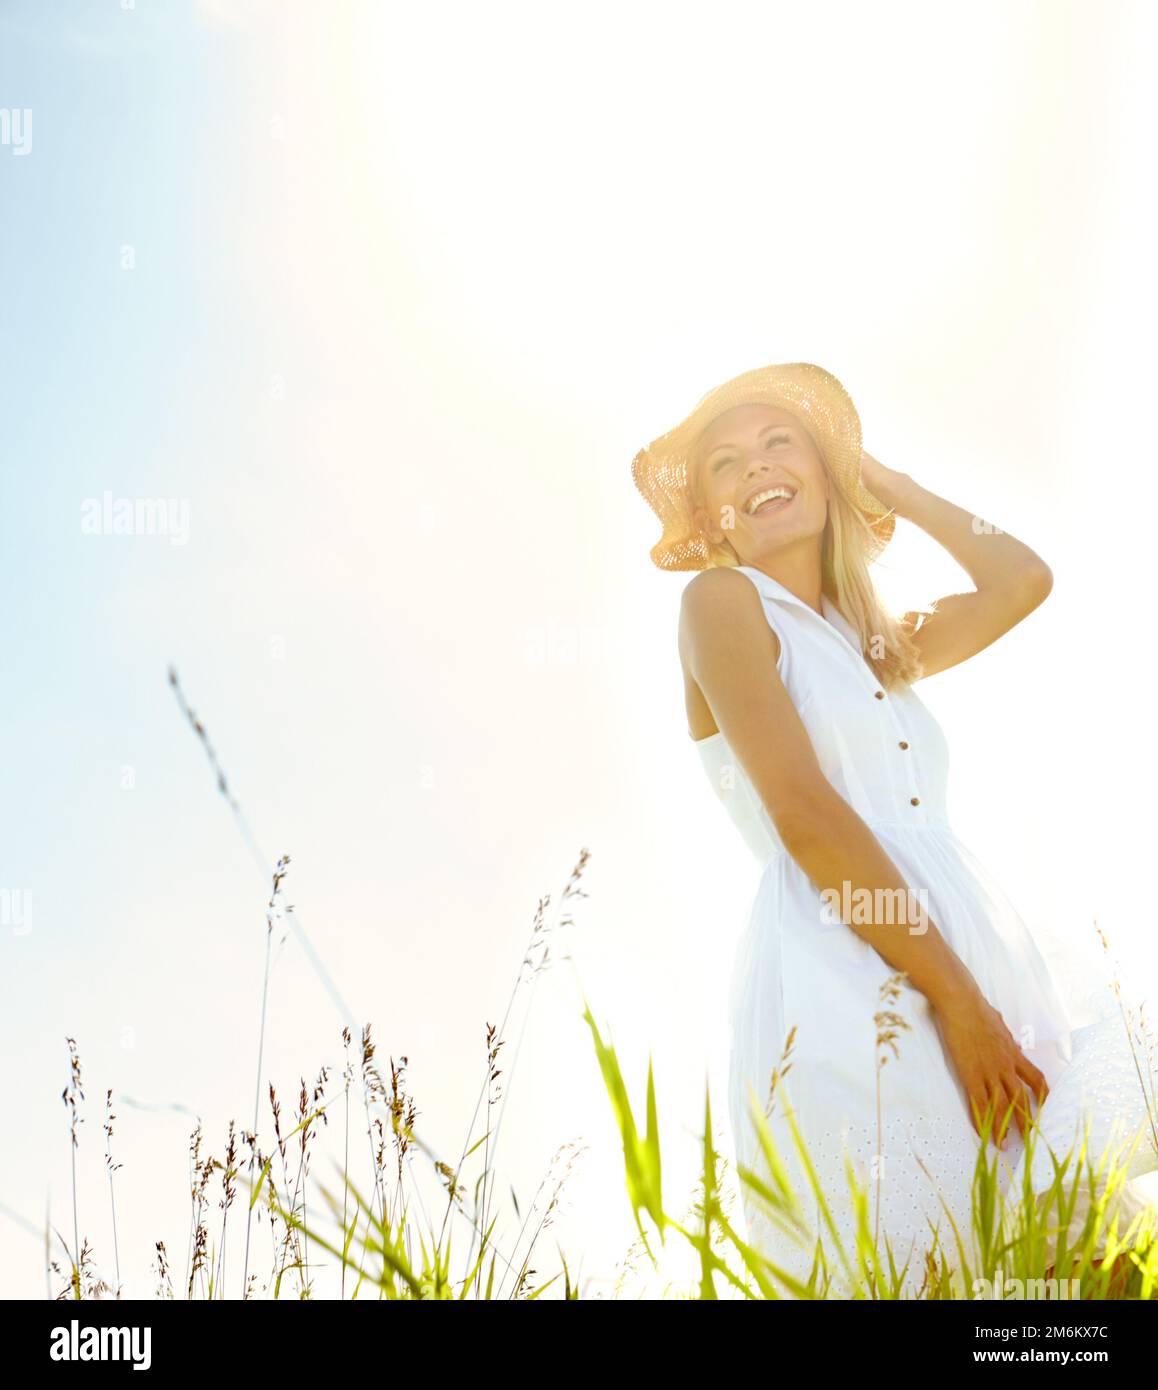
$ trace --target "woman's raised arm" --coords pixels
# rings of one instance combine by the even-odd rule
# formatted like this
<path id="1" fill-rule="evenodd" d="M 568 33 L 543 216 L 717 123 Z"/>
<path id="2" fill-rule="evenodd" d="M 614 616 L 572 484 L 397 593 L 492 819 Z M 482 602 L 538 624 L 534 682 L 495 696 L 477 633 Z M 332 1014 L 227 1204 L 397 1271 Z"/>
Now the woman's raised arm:
<path id="1" fill-rule="evenodd" d="M 931 615 L 909 614 L 905 617 L 922 660 L 923 675 L 927 676 L 956 665 L 987 647 L 1036 609 L 1052 591 L 1052 574 L 1046 563 L 1027 545 L 916 483 L 911 476 L 892 470 L 866 454 L 862 455 L 861 476 L 864 487 L 899 516 L 913 522 L 946 549 L 968 573 L 976 587 L 974 593 L 950 595 L 938 600 Z"/>

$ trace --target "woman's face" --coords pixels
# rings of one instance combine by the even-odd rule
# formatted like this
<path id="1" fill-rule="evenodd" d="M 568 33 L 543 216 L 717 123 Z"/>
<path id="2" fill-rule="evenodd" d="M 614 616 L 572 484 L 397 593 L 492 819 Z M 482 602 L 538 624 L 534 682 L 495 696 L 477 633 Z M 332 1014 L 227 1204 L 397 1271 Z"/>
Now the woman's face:
<path id="1" fill-rule="evenodd" d="M 727 539 L 745 564 L 753 563 L 790 544 L 822 534 L 828 515 L 829 478 L 816 444 L 798 419 L 789 412 L 757 403 L 732 407 L 713 420 L 699 440 L 693 465 L 698 468 L 702 501 L 695 514 L 699 526 L 716 544 Z"/>

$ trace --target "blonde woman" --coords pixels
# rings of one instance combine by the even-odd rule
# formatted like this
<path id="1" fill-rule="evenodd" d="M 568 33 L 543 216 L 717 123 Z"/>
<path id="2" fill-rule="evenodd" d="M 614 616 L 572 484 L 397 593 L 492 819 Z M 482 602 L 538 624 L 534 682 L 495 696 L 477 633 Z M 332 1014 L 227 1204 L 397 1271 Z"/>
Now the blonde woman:
<path id="1" fill-rule="evenodd" d="M 650 557 L 662 569 L 700 571 L 683 590 L 678 634 L 688 727 L 712 784 L 762 868 L 731 978 L 730 1115 L 738 1162 L 768 1180 L 748 1107 L 762 1106 L 800 1194 L 808 1193 L 783 1118 L 790 1107 L 834 1209 L 845 1249 L 856 1249 L 844 1165 L 846 1150 L 869 1193 L 874 1229 L 918 1286 L 934 1226 L 953 1250 L 945 1209 L 967 1237 L 974 1166 L 987 1117 L 1002 1151 L 1002 1181 L 1020 1180 L 1023 1136 L 1031 1121 L 1062 1157 L 1086 1116 L 1095 1153 L 1126 1123 L 1132 1135 L 1146 1120 L 1145 1102 L 1120 1020 L 1108 1004 L 1080 1028 L 1024 922 L 951 829 L 946 816 L 947 747 L 942 731 L 913 688 L 915 681 L 970 659 L 1026 618 L 1051 593 L 1051 570 L 1031 548 L 863 453 L 858 415 L 842 384 L 817 365 L 790 364 L 751 370 L 708 393 L 686 419 L 635 456 L 632 478 L 665 527 Z M 892 536 L 898 516 L 923 529 L 966 569 L 976 588 L 896 620 L 878 598 L 868 567 Z M 808 1279 L 818 1234 L 830 1269 L 835 1251 L 816 1218 L 808 1242 L 791 1240 L 744 1187 L 749 1240 L 792 1279 Z M 1052 1169 L 1043 1143 L 1032 1167 L 1034 1186 L 1048 1188 Z M 1158 1166 L 1154 1152 L 1143 1147 L 1133 1173 Z M 1122 1212 L 1137 1210 L 1141 1200 L 1131 1185 Z M 791 1030 L 790 1070 L 783 1075 L 783 1053 Z"/>

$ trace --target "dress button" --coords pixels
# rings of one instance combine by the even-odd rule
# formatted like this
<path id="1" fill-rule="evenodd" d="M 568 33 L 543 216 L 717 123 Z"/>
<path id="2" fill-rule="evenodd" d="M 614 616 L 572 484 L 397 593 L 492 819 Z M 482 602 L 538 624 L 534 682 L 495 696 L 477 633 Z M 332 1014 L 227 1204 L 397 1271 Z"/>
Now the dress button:
<path id="1" fill-rule="evenodd" d="M 915 806 L 919 806 L 919 797 L 911 797 L 911 805 Z"/>
<path id="2" fill-rule="evenodd" d="M 874 692 L 877 699 L 881 699 L 885 698 L 884 691 L 879 690 Z"/>
<path id="3" fill-rule="evenodd" d="M 909 746 L 908 742 L 902 740 L 899 744 L 899 748 L 903 750 L 908 750 Z"/>

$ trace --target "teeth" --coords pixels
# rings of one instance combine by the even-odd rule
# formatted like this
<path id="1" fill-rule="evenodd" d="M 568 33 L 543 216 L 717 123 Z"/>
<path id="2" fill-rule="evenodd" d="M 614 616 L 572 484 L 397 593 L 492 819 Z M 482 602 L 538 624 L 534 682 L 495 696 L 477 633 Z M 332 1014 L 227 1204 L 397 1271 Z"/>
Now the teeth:
<path id="1" fill-rule="evenodd" d="M 781 486 L 758 493 L 748 502 L 746 509 L 749 514 L 754 513 L 758 507 L 768 500 L 782 498 L 790 501 L 795 494 L 787 488 Z"/>

